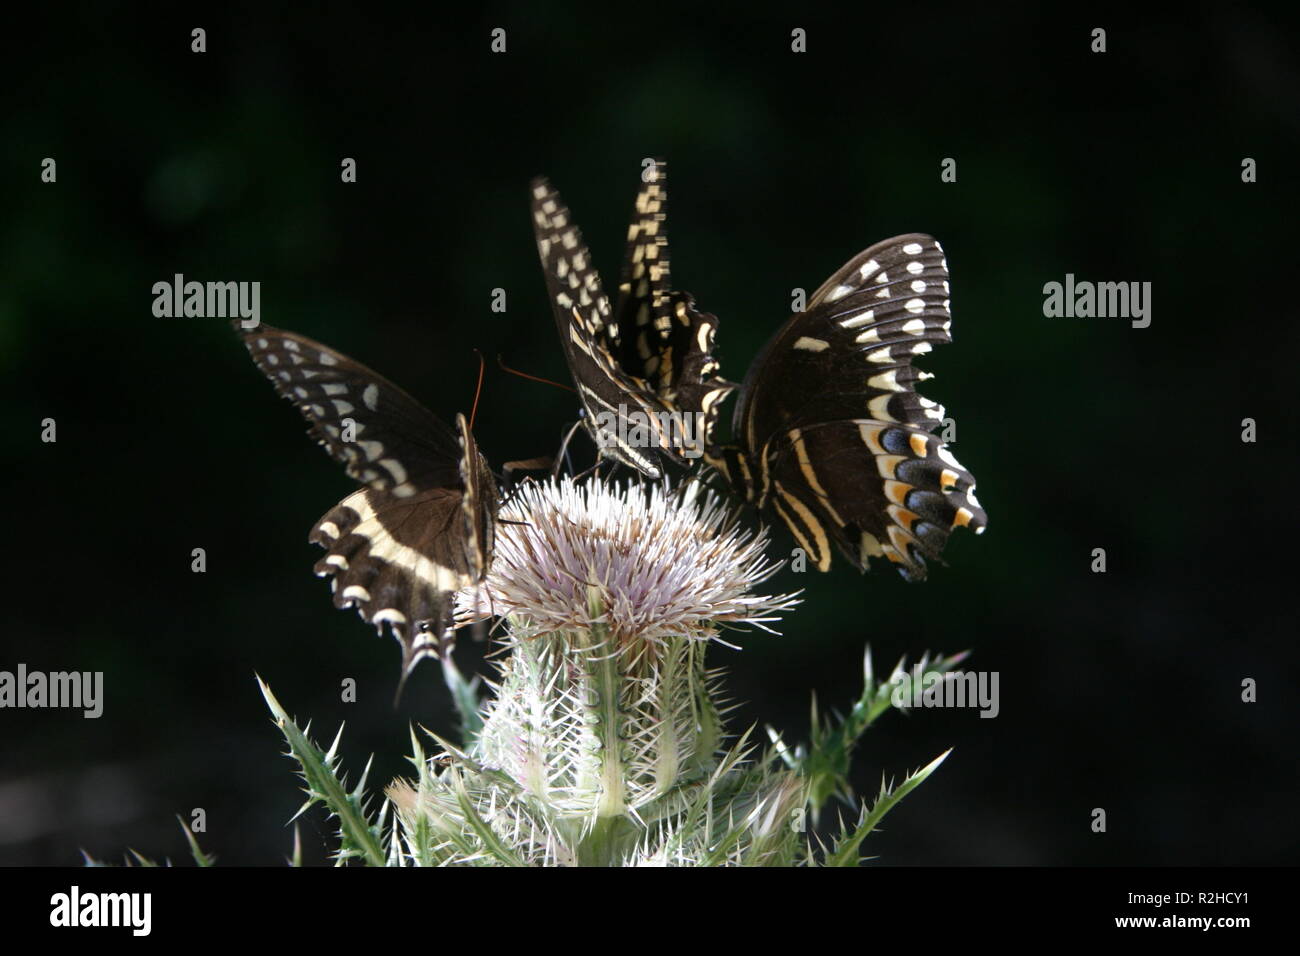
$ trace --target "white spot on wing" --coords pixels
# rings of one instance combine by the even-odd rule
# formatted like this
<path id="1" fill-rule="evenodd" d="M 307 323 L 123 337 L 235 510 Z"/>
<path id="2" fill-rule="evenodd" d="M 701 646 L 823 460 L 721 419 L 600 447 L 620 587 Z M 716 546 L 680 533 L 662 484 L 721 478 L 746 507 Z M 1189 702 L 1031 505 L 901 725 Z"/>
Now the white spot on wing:
<path id="1" fill-rule="evenodd" d="M 890 369 L 892 370 L 872 376 L 868 380 L 868 386 L 874 388 L 886 391 L 892 391 L 897 392 L 905 390 L 896 380 L 897 369 Z"/>
<path id="2" fill-rule="evenodd" d="M 379 465 L 385 469 L 392 475 L 394 482 L 399 485 L 404 484 L 407 479 L 407 471 L 396 459 L 388 458 L 379 460 Z"/>
<path id="3" fill-rule="evenodd" d="M 829 343 L 823 340 L 818 339 L 806 336 L 802 336 L 794 343 L 793 348 L 815 352 L 820 352 L 829 348 Z"/>
<path id="4" fill-rule="evenodd" d="M 868 410 L 871 417 L 879 421 L 891 423 L 897 421 L 890 413 L 888 409 L 889 401 L 892 396 L 889 392 L 872 399 L 868 404 Z"/>

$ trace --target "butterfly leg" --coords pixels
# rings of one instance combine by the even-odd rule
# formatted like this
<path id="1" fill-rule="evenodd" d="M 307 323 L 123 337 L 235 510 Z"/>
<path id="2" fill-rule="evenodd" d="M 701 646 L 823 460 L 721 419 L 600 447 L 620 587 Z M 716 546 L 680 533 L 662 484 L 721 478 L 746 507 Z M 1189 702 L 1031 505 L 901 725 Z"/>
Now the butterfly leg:
<path id="1" fill-rule="evenodd" d="M 507 498 L 515 486 L 512 474 L 516 471 L 552 470 L 555 460 L 548 455 L 529 459 L 506 462 L 502 467 L 501 484 Z"/>

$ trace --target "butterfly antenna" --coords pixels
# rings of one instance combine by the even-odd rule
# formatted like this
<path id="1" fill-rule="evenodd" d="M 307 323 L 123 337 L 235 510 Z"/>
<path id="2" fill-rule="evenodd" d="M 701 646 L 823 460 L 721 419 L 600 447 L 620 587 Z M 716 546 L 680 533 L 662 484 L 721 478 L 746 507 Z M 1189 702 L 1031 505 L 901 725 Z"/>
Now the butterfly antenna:
<path id="1" fill-rule="evenodd" d="M 481 352 L 476 347 L 474 350 L 478 356 L 480 361 L 480 366 L 474 401 L 472 407 L 469 426 L 472 432 L 474 424 L 484 379 L 485 365 L 485 360 Z"/>
<path id="2" fill-rule="evenodd" d="M 514 369 L 506 365 L 500 355 L 498 355 L 498 362 L 500 367 L 508 373 L 533 381 L 558 387 L 576 393 L 576 389 L 571 386 Z"/>
<path id="3" fill-rule="evenodd" d="M 573 470 L 572 462 L 569 456 L 569 445 L 574 435 L 581 424 L 581 417 L 567 430 L 563 439 L 550 476 L 554 478 L 559 475 L 561 464 L 567 464 L 569 473 L 572 474 Z"/>

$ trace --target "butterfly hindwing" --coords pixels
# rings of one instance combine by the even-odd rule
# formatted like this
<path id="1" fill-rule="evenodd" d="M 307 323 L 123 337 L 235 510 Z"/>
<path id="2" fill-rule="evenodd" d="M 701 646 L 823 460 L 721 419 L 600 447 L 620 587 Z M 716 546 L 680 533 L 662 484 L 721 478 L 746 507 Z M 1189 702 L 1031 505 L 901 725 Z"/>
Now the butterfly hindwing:
<path id="1" fill-rule="evenodd" d="M 668 371 L 660 385 L 660 392 L 669 403 L 682 414 L 697 417 L 699 422 L 694 434 L 702 451 L 710 445 L 722 402 L 737 386 L 718 375 L 719 363 L 711 354 L 719 322 L 715 315 L 698 310 L 690 293 L 674 291 L 669 298 L 668 305 L 673 332 L 660 356 L 660 369 Z"/>
<path id="2" fill-rule="evenodd" d="M 768 470 L 772 505 L 808 553 L 809 563 L 823 571 L 830 567 L 832 543 L 852 565 L 864 571 L 871 557 L 887 557 L 909 578 L 923 578 L 926 559 L 938 559 L 952 529 L 963 525 L 980 531 L 987 520 L 974 497 L 974 479 L 949 452 L 937 436 L 915 429 L 861 419 L 816 423 L 790 429 L 769 444 Z"/>
<path id="3" fill-rule="evenodd" d="M 336 608 L 353 607 L 382 634 L 386 625 L 403 649 L 403 674 L 436 648 L 436 641 L 451 625 L 452 593 L 474 583 L 462 548 L 449 547 L 430 557 L 423 552 L 430 541 L 464 539 L 462 493 L 453 489 L 433 488 L 400 500 L 387 493 L 363 488 L 344 499 L 317 522 L 308 538 L 329 552 L 313 568 L 318 576 L 330 578 Z"/>

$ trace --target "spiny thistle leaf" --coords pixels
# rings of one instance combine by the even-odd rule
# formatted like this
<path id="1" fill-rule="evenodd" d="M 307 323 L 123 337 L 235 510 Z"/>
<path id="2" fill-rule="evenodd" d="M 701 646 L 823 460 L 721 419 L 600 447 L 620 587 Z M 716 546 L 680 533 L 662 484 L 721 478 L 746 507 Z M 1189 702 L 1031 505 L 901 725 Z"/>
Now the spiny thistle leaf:
<path id="1" fill-rule="evenodd" d="M 349 794 L 344 782 L 336 772 L 337 750 L 341 736 L 341 728 L 328 753 L 322 752 L 284 710 L 264 682 L 258 677 L 258 683 L 264 698 L 289 746 L 290 754 L 299 765 L 301 775 L 306 784 L 308 800 L 295 816 L 319 801 L 339 822 L 340 846 L 335 857 L 340 864 L 353 857 L 360 857 L 367 865 L 382 866 L 385 860 L 380 830 L 367 822 L 360 795 L 361 787 Z"/>
<path id="2" fill-rule="evenodd" d="M 831 798 L 851 799 L 852 791 L 848 780 L 853 752 L 859 739 L 880 716 L 892 709 L 902 709 L 895 702 L 895 693 L 904 694 L 910 699 L 913 683 L 922 681 L 929 675 L 940 675 L 950 672 L 968 658 L 970 652 L 963 652 L 931 661 L 927 653 L 911 668 L 905 671 L 901 659 L 885 682 L 876 682 L 869 646 L 864 655 L 864 690 L 845 718 L 834 715 L 824 718 L 819 714 L 815 697 L 812 703 L 811 739 L 807 750 L 789 750 L 770 729 L 778 755 L 808 780 L 810 805 L 816 821 L 820 811 Z"/>
<path id="3" fill-rule="evenodd" d="M 405 843 L 411 861 L 417 866 L 428 867 L 435 865 L 432 849 L 432 828 L 427 815 L 416 813 L 408 825 L 403 825 L 401 820 L 395 830 L 404 831 Z M 409 727 L 412 749 L 412 753 L 409 759 L 416 768 L 418 775 L 418 792 L 426 792 L 432 785 L 431 767 L 413 727 Z"/>
<path id="4" fill-rule="evenodd" d="M 852 830 L 842 834 L 825 860 L 826 866 L 857 866 L 861 863 L 860 847 L 864 839 L 875 830 L 884 816 L 908 794 L 927 778 L 951 754 L 951 749 L 941 754 L 924 767 L 911 774 L 896 788 L 887 787 L 882 781 L 881 791 L 875 803 L 869 809 L 864 801 L 858 822 Z"/>
<path id="5" fill-rule="evenodd" d="M 485 852 L 503 865 L 512 866 L 523 866 L 524 862 L 482 817 L 470 796 L 461 774 L 452 772 L 452 787 L 465 822 L 472 830 L 482 845 Z"/>
<path id="6" fill-rule="evenodd" d="M 208 855 L 202 851 L 195 836 L 189 827 L 178 814 L 176 818 L 185 836 L 190 848 L 191 854 L 197 866 L 206 868 L 215 865 L 215 857 Z"/>

